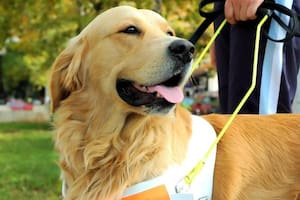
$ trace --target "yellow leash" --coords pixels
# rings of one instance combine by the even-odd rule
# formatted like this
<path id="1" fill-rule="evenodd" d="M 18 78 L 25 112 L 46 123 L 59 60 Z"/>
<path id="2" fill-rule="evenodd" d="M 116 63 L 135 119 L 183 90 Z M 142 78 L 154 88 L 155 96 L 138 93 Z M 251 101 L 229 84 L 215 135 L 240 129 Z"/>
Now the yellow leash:
<path id="1" fill-rule="evenodd" d="M 205 163 L 209 156 L 223 136 L 231 124 L 234 119 L 237 115 L 255 88 L 256 83 L 257 71 L 258 58 L 259 44 L 260 38 L 261 28 L 265 22 L 268 18 L 268 15 L 265 15 L 262 19 L 257 26 L 254 51 L 253 67 L 252 78 L 252 82 L 250 87 L 230 117 L 214 142 L 213 142 L 204 156 L 188 174 L 183 179 L 185 184 L 190 185 L 191 185 L 195 178 L 200 172 L 205 164 Z M 192 71 L 194 71 L 197 67 L 212 44 L 223 28 L 227 21 L 224 19 L 220 26 L 218 28 L 213 36 L 198 58 L 195 62 L 193 66 Z"/>
<path id="2" fill-rule="evenodd" d="M 199 64 L 203 59 L 205 55 L 217 37 L 221 31 L 224 27 L 227 22 L 227 21 L 228 20 L 224 19 L 217 29 L 212 37 L 209 41 L 208 43 L 203 50 L 195 62 L 194 62 L 191 73 L 196 69 L 198 68 Z"/>

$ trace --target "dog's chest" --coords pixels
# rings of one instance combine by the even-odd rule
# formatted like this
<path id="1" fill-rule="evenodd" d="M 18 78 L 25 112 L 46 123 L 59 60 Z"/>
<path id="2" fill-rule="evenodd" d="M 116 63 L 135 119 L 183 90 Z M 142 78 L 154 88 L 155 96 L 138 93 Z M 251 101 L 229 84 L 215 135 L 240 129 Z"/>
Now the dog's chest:
<path id="1" fill-rule="evenodd" d="M 171 166 L 162 176 L 146 181 L 137 184 L 127 188 L 123 195 L 123 200 L 148 199 L 146 198 L 165 200 L 207 200 L 211 199 L 212 194 L 213 178 L 214 169 L 216 153 L 216 147 L 212 152 L 208 158 L 203 168 L 189 187 L 179 191 L 178 190 L 179 183 L 185 175 L 189 173 L 192 168 L 194 168 L 208 150 L 210 146 L 216 138 L 216 133 L 210 124 L 202 118 L 198 116 L 192 116 L 193 126 L 192 128 L 193 132 L 190 142 L 186 158 L 182 165 Z"/>

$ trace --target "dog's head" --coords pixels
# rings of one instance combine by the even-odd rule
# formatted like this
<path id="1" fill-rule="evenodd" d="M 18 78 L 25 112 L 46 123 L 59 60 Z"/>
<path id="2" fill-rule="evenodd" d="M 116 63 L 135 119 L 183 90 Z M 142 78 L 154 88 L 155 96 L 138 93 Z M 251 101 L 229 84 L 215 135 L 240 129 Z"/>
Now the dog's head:
<path id="1" fill-rule="evenodd" d="M 55 111 L 59 107 L 61 102 L 66 99 L 73 93 L 77 91 L 87 90 L 92 91 L 94 96 L 98 95 L 98 99 L 108 99 L 115 106 L 119 105 L 128 109 L 133 112 L 144 113 L 167 113 L 173 108 L 175 104 L 181 101 L 183 97 L 182 89 L 190 70 L 194 48 L 192 44 L 186 40 L 175 37 L 175 33 L 165 20 L 158 14 L 149 10 L 140 10 L 126 6 L 120 6 L 106 11 L 93 20 L 79 35 L 72 40 L 68 46 L 58 57 L 54 65 L 51 81 L 52 111 Z"/>

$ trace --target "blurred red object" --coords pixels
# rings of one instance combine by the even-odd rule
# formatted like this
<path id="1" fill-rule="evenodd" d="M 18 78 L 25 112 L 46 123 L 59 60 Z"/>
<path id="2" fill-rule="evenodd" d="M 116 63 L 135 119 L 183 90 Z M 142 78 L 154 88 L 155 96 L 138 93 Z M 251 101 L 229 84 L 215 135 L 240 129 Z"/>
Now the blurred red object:
<path id="1" fill-rule="evenodd" d="M 10 110 L 27 110 L 29 111 L 33 109 L 33 105 L 31 104 L 29 104 L 22 100 L 10 100 L 12 101 L 8 102 L 8 106 L 12 109 Z"/>

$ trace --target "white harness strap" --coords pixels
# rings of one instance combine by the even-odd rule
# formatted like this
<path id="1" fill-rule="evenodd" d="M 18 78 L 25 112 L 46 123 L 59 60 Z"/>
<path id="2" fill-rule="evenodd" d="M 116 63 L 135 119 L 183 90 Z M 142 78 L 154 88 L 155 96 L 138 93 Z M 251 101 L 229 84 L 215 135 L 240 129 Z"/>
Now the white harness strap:
<path id="1" fill-rule="evenodd" d="M 64 179 L 62 181 L 62 197 L 64 198 L 66 196 L 67 190 L 67 185 Z"/>
<path id="2" fill-rule="evenodd" d="M 123 194 L 123 198 L 133 196 L 137 194 L 159 186 L 164 185 L 169 195 L 169 200 L 210 200 L 212 196 L 213 178 L 216 154 L 216 147 L 213 151 L 207 160 L 201 172 L 197 176 L 190 186 L 188 191 L 177 193 L 175 189 L 176 185 L 184 176 L 188 174 L 193 167 L 195 167 L 199 160 L 201 160 L 213 142 L 216 138 L 216 134 L 213 128 L 207 121 L 202 118 L 198 116 L 192 116 L 193 127 L 192 128 L 193 131 L 189 145 L 187 155 L 185 160 L 181 166 L 178 165 L 170 167 L 168 171 L 163 175 L 159 177 L 146 181 L 139 183 L 128 188 L 126 190 Z"/>

